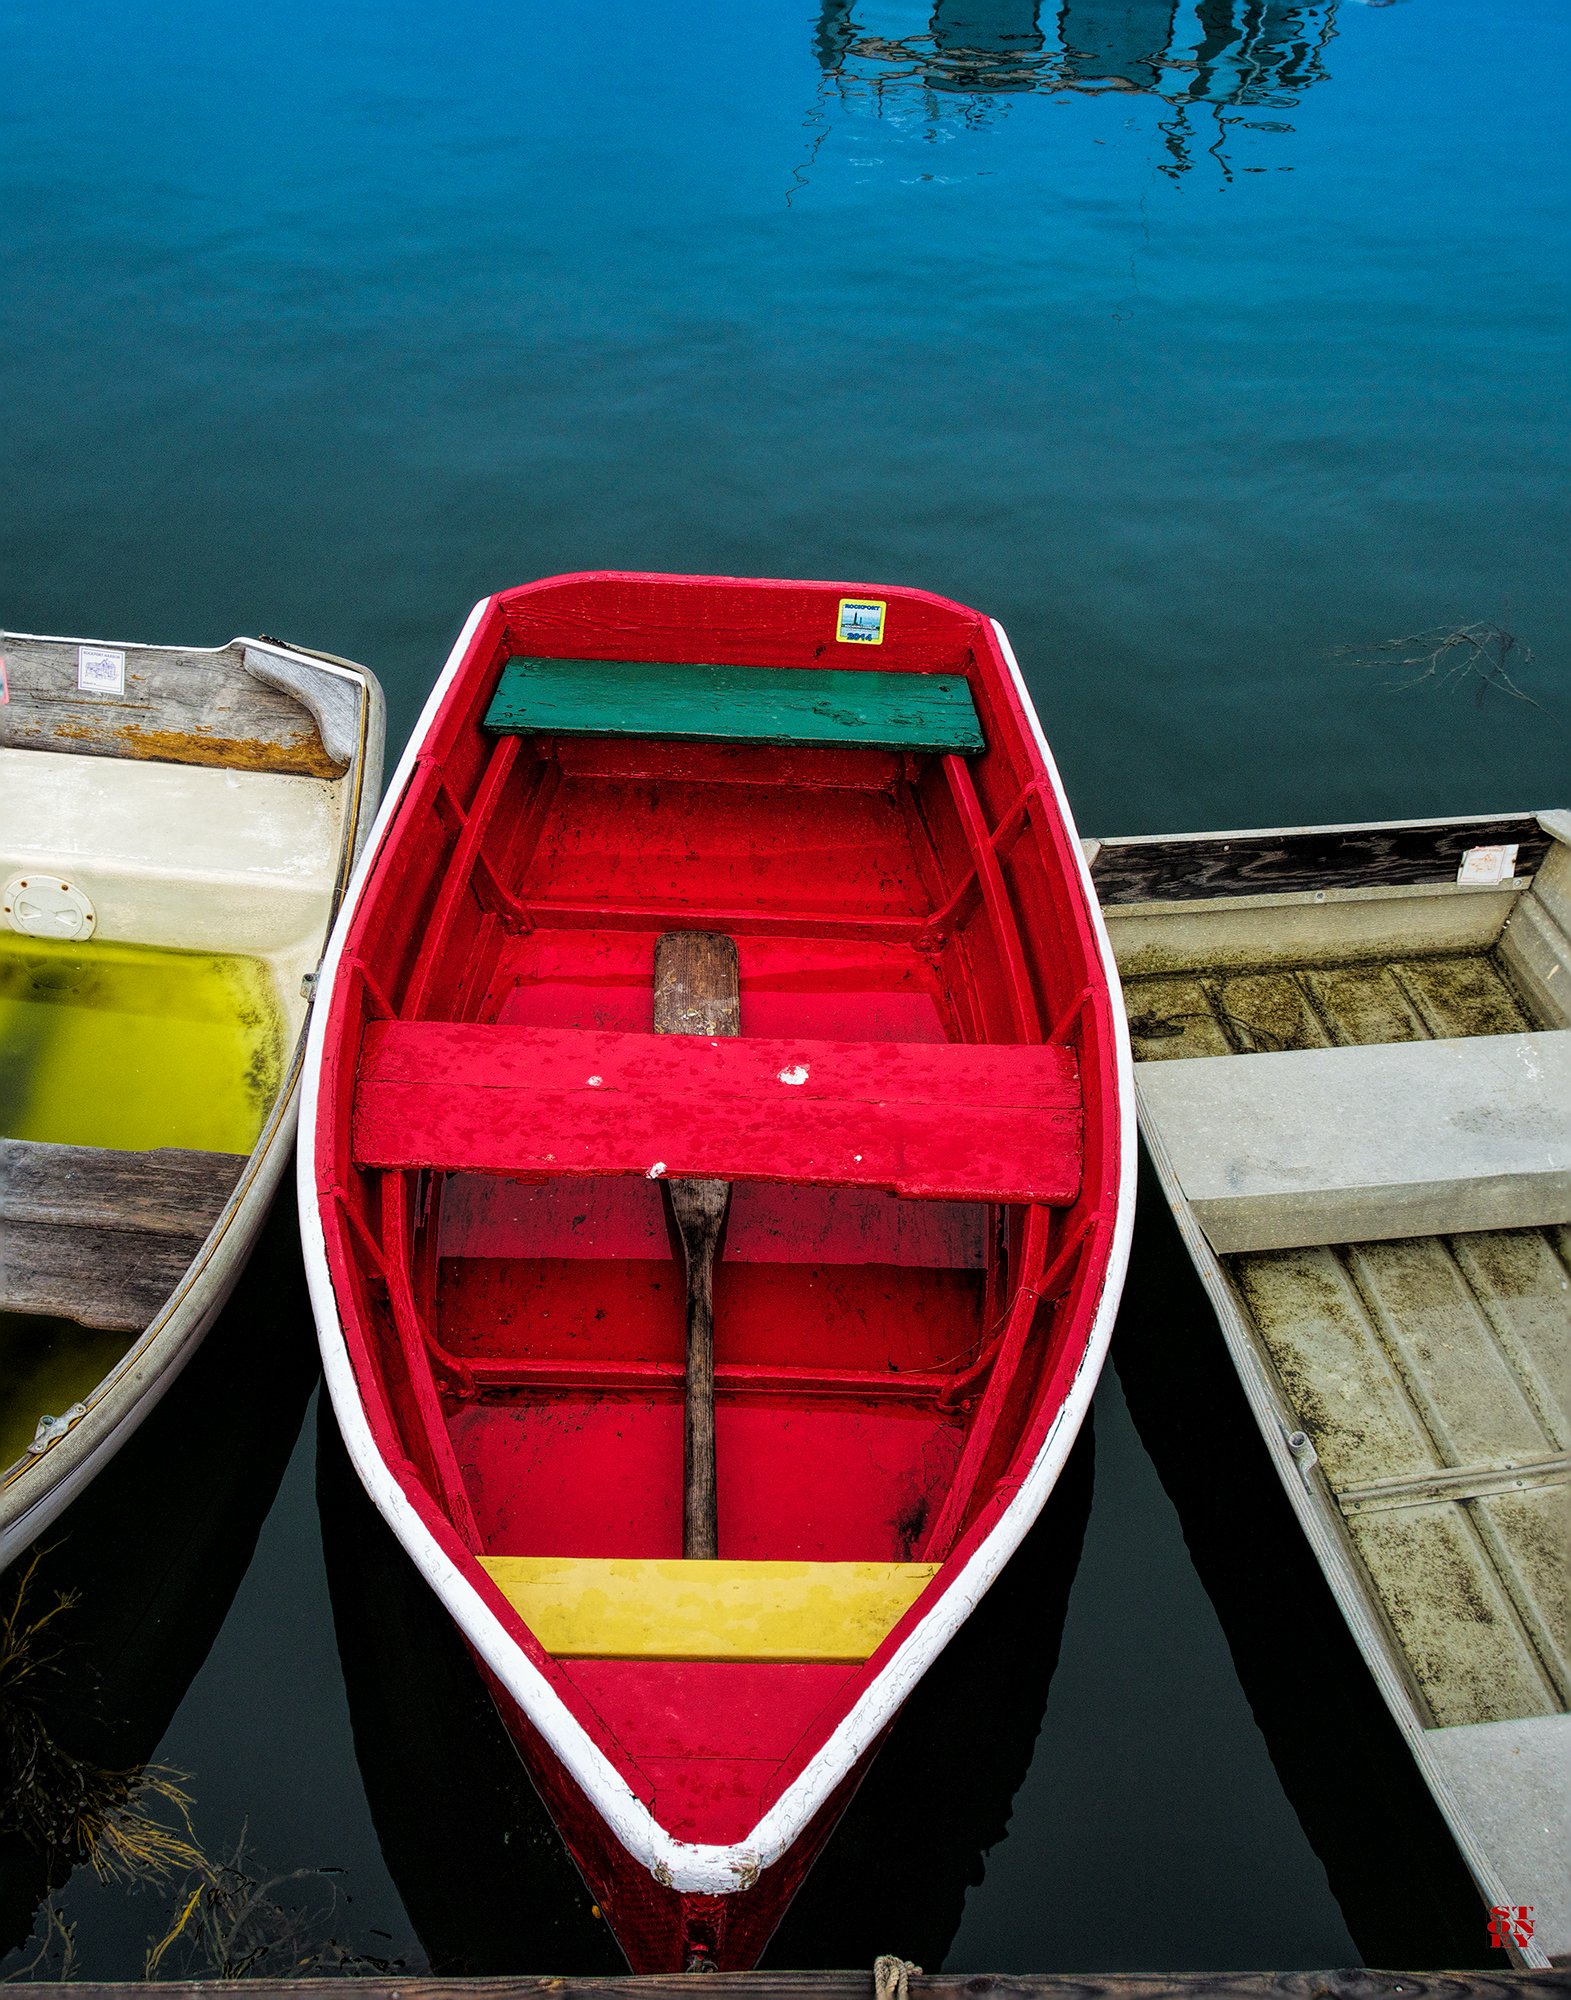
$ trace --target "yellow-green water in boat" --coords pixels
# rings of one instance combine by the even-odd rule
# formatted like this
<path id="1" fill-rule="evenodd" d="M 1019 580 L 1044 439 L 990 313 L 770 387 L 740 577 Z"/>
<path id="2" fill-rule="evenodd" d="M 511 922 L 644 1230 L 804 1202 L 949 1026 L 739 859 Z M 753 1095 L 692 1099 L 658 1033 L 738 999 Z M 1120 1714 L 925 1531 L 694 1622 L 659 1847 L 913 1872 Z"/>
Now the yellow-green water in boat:
<path id="1" fill-rule="evenodd" d="M 0 1137 L 127 1150 L 167 1147 L 245 1153 L 253 1147 L 282 1080 L 285 1029 L 266 965 L 254 959 L 104 942 L 66 944 L 0 932 Z M 0 1312 L 0 1467 L 22 1456 L 43 1413 L 59 1414 L 92 1393 L 137 1336 L 88 1328 L 54 1317 Z"/>
<path id="2" fill-rule="evenodd" d="M 256 959 L 107 942 L 63 943 L 0 932 L 0 1136 L 126 1150 L 168 1147 L 241 1153 L 250 1152 L 280 1084 L 284 1055 L 282 1019 L 267 967 Z"/>
<path id="3" fill-rule="evenodd" d="M 118 1331 L 88 1328 L 57 1317 L 0 1312 L 0 1469 L 23 1456 L 43 1413 L 58 1415 L 85 1398 L 114 1367 L 138 1336 Z"/>

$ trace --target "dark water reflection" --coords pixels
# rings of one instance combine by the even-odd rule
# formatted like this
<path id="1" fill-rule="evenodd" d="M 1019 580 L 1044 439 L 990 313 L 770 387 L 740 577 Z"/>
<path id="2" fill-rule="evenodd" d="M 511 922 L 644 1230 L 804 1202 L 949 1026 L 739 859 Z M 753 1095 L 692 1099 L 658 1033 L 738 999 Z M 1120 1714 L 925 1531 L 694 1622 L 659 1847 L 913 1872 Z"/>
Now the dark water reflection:
<path id="1" fill-rule="evenodd" d="M 376 666 L 401 740 L 470 602 L 502 583 L 595 566 L 897 580 L 985 606 L 1009 626 L 1084 829 L 1108 833 L 1462 813 L 1564 802 L 1568 761 L 1564 351 L 1571 239 L 1563 0 L 1301 0 L 847 0 L 604 0 L 594 8 L 283 0 L 266 10 L 15 1 L 0 13 L 9 131 L 0 155 L 0 624 L 210 644 L 247 630 L 286 633 Z M 1038 1537 L 897 1735 L 775 1948 L 776 1963 L 899 1950 L 966 1969 L 1469 1963 L 1486 1954 L 1478 1910 L 1349 1647 L 1234 1393 L 1201 1292 L 1149 1201 L 1095 1429 Z M 321 1877 L 296 1887 L 321 1944 L 403 1961 L 592 1967 L 607 1953 L 447 1630 L 353 1492 L 312 1402 L 313 1351 L 287 1209 L 201 1364 L 62 1535 L 50 1573 L 82 1594 L 66 1718 L 102 1758 L 156 1756 L 190 1775 L 196 1833 L 217 1852 L 244 1838 L 268 1873 L 337 1868 L 338 1908 L 316 1922 Z M 1497 617 L 1536 652 L 1527 703 L 1400 688 L 1355 650 L 1397 635 Z M 87 1973 L 135 1977 L 175 1892 L 97 1888 L 81 1870 L 61 1890 Z M 1 1944 L 21 1937 L 48 1874 L 13 1844 L 0 1851 Z"/>
<path id="2" fill-rule="evenodd" d="M 962 116 L 985 121 L 997 99 L 1028 92 L 1126 93 L 1154 97 L 1168 108 L 1158 125 L 1166 151 L 1157 164 L 1169 175 L 1185 172 L 1194 162 L 1198 109 L 1210 113 L 1203 144 L 1225 174 L 1228 111 L 1294 108 L 1306 90 L 1327 77 L 1327 50 L 1336 33 L 1337 0 L 1061 0 L 937 0 L 918 25 L 905 25 L 919 10 L 899 0 L 824 0 L 813 45 L 820 66 L 841 101 L 860 95 L 879 109 L 910 94 L 926 100 L 926 114 L 934 123 L 955 113 L 940 98 L 963 97 Z M 1287 132 L 1289 124 L 1254 119 L 1248 129 Z"/>

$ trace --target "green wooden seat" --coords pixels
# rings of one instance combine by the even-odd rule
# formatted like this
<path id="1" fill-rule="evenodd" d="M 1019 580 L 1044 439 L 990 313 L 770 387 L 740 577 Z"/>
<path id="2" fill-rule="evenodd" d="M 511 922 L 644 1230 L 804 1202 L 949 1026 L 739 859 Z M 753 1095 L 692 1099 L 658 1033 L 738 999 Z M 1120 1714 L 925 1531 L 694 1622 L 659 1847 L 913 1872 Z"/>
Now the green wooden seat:
<path id="1" fill-rule="evenodd" d="M 969 684 L 960 673 L 928 674 L 512 657 L 505 666 L 485 719 L 485 728 L 498 733 L 621 735 L 780 745 L 840 745 L 969 753 L 985 747 Z"/>

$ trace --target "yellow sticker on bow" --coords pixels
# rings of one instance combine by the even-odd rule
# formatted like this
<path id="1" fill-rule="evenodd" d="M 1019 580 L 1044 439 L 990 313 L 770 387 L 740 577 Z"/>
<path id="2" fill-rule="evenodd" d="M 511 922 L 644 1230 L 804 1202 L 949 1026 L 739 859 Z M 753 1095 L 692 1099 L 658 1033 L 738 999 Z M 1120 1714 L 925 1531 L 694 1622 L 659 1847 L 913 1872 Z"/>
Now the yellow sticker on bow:
<path id="1" fill-rule="evenodd" d="M 884 633 L 886 601 L 846 598 L 839 601 L 836 639 L 839 643 L 882 644 Z"/>

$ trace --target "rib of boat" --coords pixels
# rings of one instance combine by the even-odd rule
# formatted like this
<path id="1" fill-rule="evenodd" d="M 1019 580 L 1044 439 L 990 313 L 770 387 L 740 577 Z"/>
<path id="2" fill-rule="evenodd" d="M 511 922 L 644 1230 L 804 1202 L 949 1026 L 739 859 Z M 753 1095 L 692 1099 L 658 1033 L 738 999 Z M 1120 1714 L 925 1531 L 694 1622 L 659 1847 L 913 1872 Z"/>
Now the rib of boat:
<path id="1" fill-rule="evenodd" d="M 1092 867 L 1125 986 L 1141 1129 L 1277 1470 L 1350 1629 L 1484 1896 L 1492 1938 L 1523 1965 L 1543 1966 L 1571 1952 L 1571 1635 L 1567 1593 L 1571 1515 L 1571 813 L 1104 841 Z"/>
<path id="2" fill-rule="evenodd" d="M 380 690 L 366 669 L 271 640 L 241 639 L 207 650 L 86 641 L 0 632 L 0 1466 L 0 1564 L 48 1527 L 129 1438 L 188 1361 L 241 1272 L 291 1153 L 312 980 L 379 791 L 384 724 Z"/>
<path id="3" fill-rule="evenodd" d="M 1091 1397 L 1121 1286 L 1133 1203 L 1125 1034 L 1111 961 L 1065 800 L 1002 629 L 978 613 L 919 591 L 711 578 L 584 573 L 501 592 L 475 607 L 427 703 L 325 963 L 302 1106 L 301 1213 L 326 1375 L 350 1457 L 372 1498 L 454 1619 L 603 1914 L 636 1970 L 752 1966 L 902 1702 L 1005 1564 L 1052 1487 Z"/>

